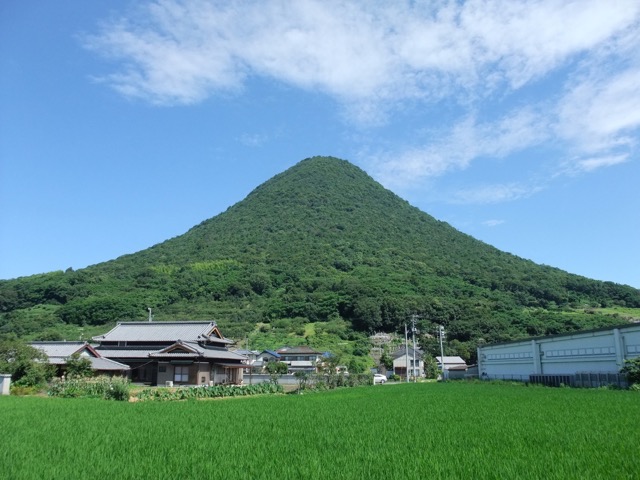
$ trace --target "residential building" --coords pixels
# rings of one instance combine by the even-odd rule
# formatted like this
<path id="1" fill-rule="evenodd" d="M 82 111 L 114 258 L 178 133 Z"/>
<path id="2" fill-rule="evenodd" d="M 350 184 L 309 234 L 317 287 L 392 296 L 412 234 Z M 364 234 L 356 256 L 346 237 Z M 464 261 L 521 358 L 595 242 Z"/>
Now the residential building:
<path id="1" fill-rule="evenodd" d="M 266 365 L 270 362 L 280 361 L 281 357 L 277 352 L 270 350 L 264 350 L 256 355 L 256 359 L 252 365 L 252 371 L 255 373 L 264 373 Z"/>
<path id="2" fill-rule="evenodd" d="M 102 356 L 130 366 L 131 381 L 156 385 L 180 385 L 239 384 L 243 382 L 243 369 L 247 368 L 247 357 L 231 351 L 229 347 L 233 342 L 223 336 L 215 322 L 209 321 L 173 321 L 169 322 L 120 322 L 108 333 L 92 338 L 98 345 L 94 348 Z"/>
<path id="3" fill-rule="evenodd" d="M 420 349 L 409 347 L 408 350 L 403 347 L 391 355 L 393 362 L 393 373 L 401 377 L 407 378 L 407 372 L 410 377 L 420 377 L 424 376 L 424 368 L 423 353 Z"/>
<path id="4" fill-rule="evenodd" d="M 323 364 L 323 353 L 319 352 L 308 346 L 298 346 L 296 347 L 285 347 L 278 349 L 276 353 L 280 356 L 280 360 L 288 365 L 288 369 L 289 373 L 294 373 L 298 371 L 317 372 L 319 367 Z"/>

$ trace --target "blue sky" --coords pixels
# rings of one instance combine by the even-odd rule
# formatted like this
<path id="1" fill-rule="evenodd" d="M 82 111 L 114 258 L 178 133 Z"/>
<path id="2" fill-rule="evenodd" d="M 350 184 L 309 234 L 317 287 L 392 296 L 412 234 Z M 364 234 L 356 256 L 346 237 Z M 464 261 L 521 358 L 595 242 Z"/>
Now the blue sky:
<path id="1" fill-rule="evenodd" d="M 183 233 L 244 198 L 253 188 L 308 156 L 331 155 L 351 161 L 414 206 L 503 251 L 589 277 L 640 287 L 640 158 L 640 4 L 636 1 L 518 1 L 400 2 L 266 1 L 254 2 L 158 1 L 62 2 L 9 0 L 0 5 L 0 279 L 71 268 L 77 269 L 138 251 Z"/>

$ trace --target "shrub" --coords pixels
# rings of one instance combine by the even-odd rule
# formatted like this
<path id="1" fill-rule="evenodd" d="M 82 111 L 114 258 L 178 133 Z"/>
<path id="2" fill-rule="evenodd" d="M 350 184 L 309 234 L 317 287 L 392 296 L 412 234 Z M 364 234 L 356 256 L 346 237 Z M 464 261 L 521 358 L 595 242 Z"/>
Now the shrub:
<path id="1" fill-rule="evenodd" d="M 258 384 L 238 386 L 234 385 L 201 386 L 193 387 L 181 387 L 176 389 L 160 388 L 148 388 L 143 390 L 138 393 L 137 397 L 139 401 L 167 401 L 184 400 L 206 398 L 214 398 L 268 394 L 282 393 L 284 390 L 281 385 L 268 382 Z"/>
<path id="2" fill-rule="evenodd" d="M 35 386 L 29 386 L 11 385 L 10 391 L 11 395 L 21 396 L 28 395 L 33 395 L 41 391 L 40 387 Z"/>
<path id="3" fill-rule="evenodd" d="M 91 361 L 85 357 L 81 357 L 78 353 L 74 353 L 66 360 L 67 364 L 67 377 L 90 377 L 93 375 L 93 371 Z"/>
<path id="4" fill-rule="evenodd" d="M 55 380 L 51 384 L 48 391 L 48 395 L 69 398 L 88 397 L 110 399 L 120 401 L 128 401 L 130 394 L 129 390 L 130 384 L 127 378 L 119 377 L 113 377 L 102 376 L 94 378 L 73 378 L 65 380 Z"/>
<path id="5" fill-rule="evenodd" d="M 640 383 L 640 356 L 630 360 L 626 360 L 624 365 L 620 372 L 620 373 L 625 374 L 630 384 L 636 384 Z"/>
<path id="6" fill-rule="evenodd" d="M 0 341 L 0 372 L 11 374 L 14 386 L 28 387 L 45 385 L 48 380 L 52 378 L 53 374 L 53 367 L 47 363 L 47 357 L 43 352 L 20 341 L 16 340 L 8 340 L 4 341 Z"/>

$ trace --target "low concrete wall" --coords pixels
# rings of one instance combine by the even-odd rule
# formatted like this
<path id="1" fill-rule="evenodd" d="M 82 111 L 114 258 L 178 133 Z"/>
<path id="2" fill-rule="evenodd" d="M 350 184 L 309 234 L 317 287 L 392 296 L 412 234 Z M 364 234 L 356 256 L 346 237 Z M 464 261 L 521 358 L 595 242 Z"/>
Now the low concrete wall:
<path id="1" fill-rule="evenodd" d="M 9 374 L 0 374 L 0 395 L 10 395 L 11 375 Z"/>
<path id="2" fill-rule="evenodd" d="M 271 377 L 267 374 L 244 374 L 243 381 L 244 385 L 253 384 L 257 384 L 267 382 L 269 382 Z M 293 375 L 283 375 L 278 378 L 278 383 L 282 385 L 295 385 L 298 383 L 296 377 Z"/>

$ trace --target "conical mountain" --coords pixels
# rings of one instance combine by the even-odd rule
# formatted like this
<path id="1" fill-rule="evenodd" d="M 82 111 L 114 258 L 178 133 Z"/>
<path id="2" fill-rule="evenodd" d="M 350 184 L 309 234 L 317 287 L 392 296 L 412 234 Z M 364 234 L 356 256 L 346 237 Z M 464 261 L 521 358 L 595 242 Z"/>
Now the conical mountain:
<path id="1" fill-rule="evenodd" d="M 343 321 L 357 331 L 396 330 L 413 314 L 419 315 L 426 330 L 433 323 L 443 323 L 457 341 L 496 340 L 618 323 L 622 319 L 584 312 L 585 308 L 613 305 L 640 307 L 640 291 L 630 287 L 591 280 L 512 256 L 464 234 L 412 206 L 373 180 L 362 170 L 343 160 L 318 156 L 305 160 L 267 181 L 227 211 L 192 228 L 189 232 L 143 251 L 74 272 L 58 272 L 0 283 L 0 333 L 32 321 L 31 331 L 39 327 L 34 311 L 45 312 L 43 325 L 58 320 L 74 324 L 100 324 L 120 320 L 145 318 L 147 307 L 153 307 L 157 318 L 213 318 L 226 327 L 227 336 L 242 336 L 258 322 L 271 322 L 284 318 L 305 322 Z"/>

